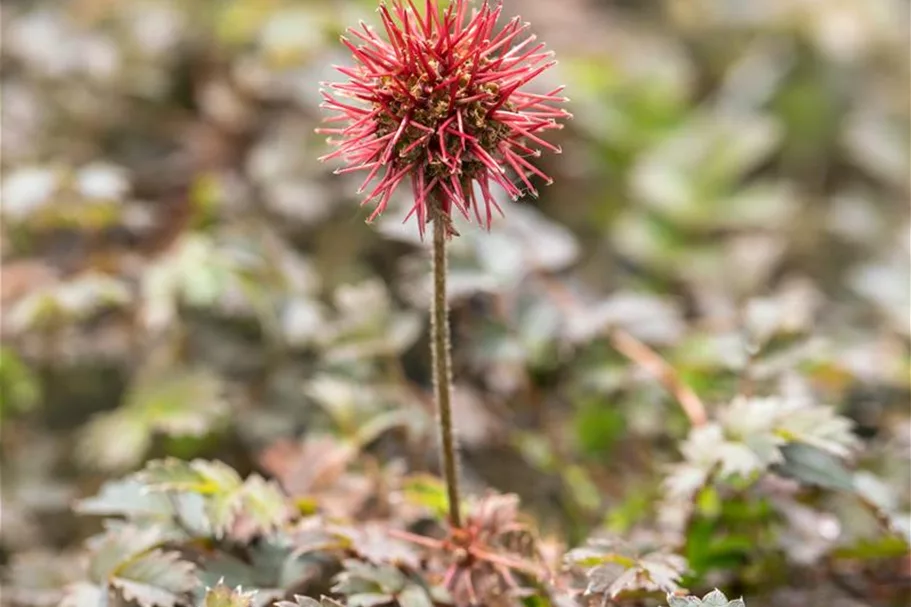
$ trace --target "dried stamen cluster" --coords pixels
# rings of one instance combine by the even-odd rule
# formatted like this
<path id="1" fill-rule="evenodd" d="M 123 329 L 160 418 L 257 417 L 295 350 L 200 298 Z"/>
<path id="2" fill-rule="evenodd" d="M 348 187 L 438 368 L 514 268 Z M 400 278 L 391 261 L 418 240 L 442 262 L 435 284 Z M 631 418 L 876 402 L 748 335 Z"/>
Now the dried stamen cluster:
<path id="1" fill-rule="evenodd" d="M 540 132 L 561 127 L 557 120 L 570 115 L 552 104 L 566 101 L 561 86 L 543 95 L 519 90 L 556 63 L 549 52 L 527 32 L 529 25 L 515 18 L 495 33 L 502 8 L 485 2 L 469 15 L 468 0 L 452 0 L 445 11 L 440 11 L 436 0 L 426 0 L 422 15 L 412 0 L 392 0 L 391 7 L 382 4 L 378 10 L 388 38 L 384 40 L 366 23 L 348 30 L 351 39 L 341 38 L 356 59 L 356 66 L 336 68 L 349 78 L 348 82 L 329 85 L 335 94 L 323 91 L 324 107 L 339 113 L 326 121 L 344 123 L 340 128 L 326 128 L 319 131 L 338 137 L 329 141 L 339 148 L 322 159 L 341 157 L 349 164 L 337 172 L 368 171 L 359 193 L 368 192 L 363 203 L 377 202 L 369 222 L 385 210 L 395 189 L 409 180 L 415 201 L 406 219 L 415 215 L 422 235 L 426 223 L 435 218 L 430 209 L 440 212 L 450 233 L 455 233 L 450 222 L 453 207 L 469 218 L 471 209 L 480 224 L 490 227 L 493 208 L 502 213 L 491 191 L 492 184 L 500 185 L 513 200 L 525 192 L 538 195 L 529 177 L 536 174 L 550 184 L 550 179 L 528 159 L 540 156 L 540 148 L 560 152 L 559 148 L 539 137 Z"/>
<path id="2" fill-rule="evenodd" d="M 451 593 L 456 605 L 480 605 L 479 597 L 489 597 L 507 592 L 518 596 L 522 593 L 521 578 L 539 580 L 547 578 L 545 568 L 535 558 L 537 550 L 525 524 L 518 520 L 518 498 L 514 495 L 491 494 L 478 501 L 469 515 L 463 528 L 451 530 L 448 539 L 436 539 L 412 534 L 404 531 L 392 530 L 389 534 L 429 549 L 433 555 L 440 557 L 445 564 L 441 584 Z M 523 539 L 532 557 L 517 552 L 509 540 Z"/>

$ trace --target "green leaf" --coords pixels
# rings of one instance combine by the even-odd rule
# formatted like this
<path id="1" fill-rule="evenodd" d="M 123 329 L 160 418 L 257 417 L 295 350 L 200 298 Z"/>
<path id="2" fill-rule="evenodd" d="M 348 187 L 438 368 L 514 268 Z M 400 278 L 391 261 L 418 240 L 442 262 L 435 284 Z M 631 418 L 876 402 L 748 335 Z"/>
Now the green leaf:
<path id="1" fill-rule="evenodd" d="M 163 542 L 168 538 L 160 527 L 153 526 L 139 527 L 127 525 L 111 525 L 104 533 L 91 539 L 87 542 L 90 550 L 90 558 L 88 574 L 90 580 L 100 584 L 105 584 L 118 572 L 119 568 L 141 554 L 151 550 Z"/>
<path id="2" fill-rule="evenodd" d="M 829 489 L 851 491 L 855 488 L 851 471 L 838 459 L 828 452 L 813 446 L 801 443 L 792 443 L 781 448 L 785 462 L 777 467 L 778 471 L 787 476 L 798 479 L 803 482 Z"/>
<path id="3" fill-rule="evenodd" d="M 857 448 L 859 441 L 852 431 L 853 422 L 845 417 L 839 416 L 832 407 L 819 405 L 803 406 L 798 403 L 790 405 L 780 414 L 776 429 L 777 433 L 792 442 L 801 442 L 841 458 L 846 458 Z"/>
<path id="4" fill-rule="evenodd" d="M 209 372 L 201 370 L 173 370 L 151 373 L 144 376 L 132 387 L 125 406 L 135 411 L 137 416 L 145 420 L 149 428 L 163 432 L 171 436 L 201 436 L 208 432 L 218 420 L 224 418 L 228 411 L 222 392 L 222 384 L 218 377 Z"/>
<path id="5" fill-rule="evenodd" d="M 208 536 L 212 532 L 205 512 L 205 501 L 202 495 L 194 494 L 165 495 L 161 493 L 151 493 L 147 485 L 133 476 L 123 480 L 107 482 L 103 485 L 99 494 L 76 502 L 74 509 L 78 514 L 113 517 L 119 516 L 136 523 L 154 524 L 163 528 L 170 527 L 177 531 L 186 531 L 195 536 Z"/>
<path id="6" fill-rule="evenodd" d="M 242 485 L 242 479 L 234 469 L 219 461 L 194 460 L 190 462 L 170 458 L 150 462 L 143 471 L 137 474 L 137 478 L 151 490 L 164 491 L 189 492 L 210 495 L 229 493 L 239 490 Z"/>
<path id="7" fill-rule="evenodd" d="M 275 604 L 275 607 L 321 607 L 321 603 L 318 601 L 312 598 L 299 595 L 294 596 L 295 601 L 280 601 Z"/>
<path id="8" fill-rule="evenodd" d="M 433 607 L 433 602 L 425 589 L 418 585 L 412 584 L 405 588 L 396 598 L 400 607 Z"/>
<path id="9" fill-rule="evenodd" d="M 335 578 L 336 583 L 332 588 L 333 592 L 350 596 L 368 593 L 394 595 L 401 591 L 406 586 L 407 578 L 397 567 L 386 565 L 374 565 L 353 559 L 348 559 L 343 562 L 344 568 Z"/>
<path id="10" fill-rule="evenodd" d="M 632 546 L 624 542 L 607 539 L 595 539 L 588 542 L 587 546 L 574 550 L 567 554 L 567 560 L 588 569 L 587 574 L 589 581 L 585 594 L 603 594 L 608 598 L 613 599 L 627 593 L 650 592 L 673 592 L 679 588 L 679 581 L 687 569 L 687 560 L 678 555 L 664 551 L 653 551 L 641 553 Z"/>
<path id="11" fill-rule="evenodd" d="M 621 408 L 617 406 L 607 405 L 599 400 L 588 404 L 575 413 L 574 422 L 579 445 L 587 455 L 596 456 L 608 453 L 617 440 L 622 436 L 626 428 L 626 420 Z"/>
<path id="12" fill-rule="evenodd" d="M 244 483 L 241 489 L 239 499 L 243 503 L 237 514 L 239 526 L 243 527 L 246 534 L 270 533 L 286 522 L 291 518 L 293 511 L 287 497 L 276 482 L 266 480 L 258 475 L 251 475 Z"/>
<path id="13" fill-rule="evenodd" d="M 188 593 L 194 589 L 198 582 L 195 565 L 189 562 L 181 560 L 179 553 L 154 550 L 138 557 L 120 567 L 110 582 L 111 586 L 120 590 L 124 597 L 144 607 L 173 607 Z"/>
<path id="14" fill-rule="evenodd" d="M 670 607 L 745 607 L 743 599 L 728 600 L 725 595 L 716 589 L 701 599 L 690 596 L 685 597 L 669 596 L 667 598 Z"/>
<path id="15" fill-rule="evenodd" d="M 276 603 L 274 607 L 346 607 L 343 604 L 328 597 L 323 596 L 320 601 L 307 597 L 298 595 L 294 596 L 295 601 L 281 601 Z"/>
<path id="16" fill-rule="evenodd" d="M 245 592 L 239 587 L 233 589 L 221 582 L 214 587 L 207 589 L 203 602 L 202 607 L 252 607 L 256 591 Z"/>
<path id="17" fill-rule="evenodd" d="M 223 397 L 221 381 L 209 372 L 203 371 L 170 370 L 144 373 L 131 387 L 124 405 L 113 411 L 95 416 L 82 432 L 78 453 L 87 463 L 106 470 L 129 468 L 139 463 L 151 445 L 153 437 L 157 431 L 170 436 L 186 436 L 199 437 L 210 431 L 227 413 L 227 407 Z M 111 436 L 117 436 L 119 440 L 111 440 Z"/>
<path id="18" fill-rule="evenodd" d="M 270 496 L 274 497 L 277 488 L 272 488 L 260 499 L 252 494 L 258 487 L 255 482 L 250 494 L 245 493 L 243 481 L 237 472 L 222 462 L 202 460 L 194 460 L 190 462 L 170 458 L 150 462 L 144 470 L 135 476 L 152 491 L 159 491 L 196 494 L 205 497 L 205 511 L 214 534 L 218 537 L 224 536 L 235 523 L 238 513 L 242 511 L 248 500 L 255 502 L 251 505 L 253 514 L 260 517 L 270 517 L 269 507 L 275 508 L 269 500 Z M 266 519 L 254 518 L 252 531 L 260 531 Z"/>
<path id="19" fill-rule="evenodd" d="M 405 479 L 403 489 L 405 499 L 409 502 L 426 508 L 442 519 L 448 511 L 448 499 L 444 483 L 438 478 L 430 475 L 420 474 L 414 474 Z"/>
<path id="20" fill-rule="evenodd" d="M 835 558 L 844 559 L 861 559 L 866 560 L 889 559 L 897 559 L 908 555 L 909 542 L 897 536 L 887 535 L 879 538 L 864 540 L 852 545 L 836 548 L 832 554 Z"/>
<path id="21" fill-rule="evenodd" d="M 148 494 L 147 485 L 135 479 L 122 480 L 106 482 L 96 496 L 80 500 L 74 505 L 74 509 L 77 513 L 85 515 L 118 516 L 129 518 L 167 518 L 173 515 L 172 502 L 164 495 Z"/>
<path id="22" fill-rule="evenodd" d="M 81 431 L 77 448 L 78 458 L 87 465 L 104 470 L 122 470 L 127 469 L 139 463 L 151 445 L 152 439 L 149 429 L 141 419 L 130 414 L 129 409 L 119 409 L 114 412 L 95 416 Z"/>
<path id="23" fill-rule="evenodd" d="M 184 598 L 185 594 L 194 589 L 198 582 L 195 564 L 182 560 L 178 552 L 167 552 L 159 548 L 163 543 L 176 539 L 159 526 L 147 525 L 140 527 L 123 524 L 111 524 L 104 533 L 89 540 L 90 557 L 88 571 L 88 579 L 101 589 L 118 589 L 125 598 L 138 604 L 142 607 L 173 607 Z"/>
<path id="24" fill-rule="evenodd" d="M 33 408 L 39 401 L 41 394 L 41 387 L 35 374 L 29 367 L 12 349 L 5 347 L 0 347 L 0 420 L 11 413 L 20 413 Z"/>
<path id="25" fill-rule="evenodd" d="M 355 594 L 348 597 L 348 603 L 349 607 L 377 607 L 390 604 L 395 601 L 395 597 L 389 594 L 377 593 L 362 593 L 360 594 Z"/>

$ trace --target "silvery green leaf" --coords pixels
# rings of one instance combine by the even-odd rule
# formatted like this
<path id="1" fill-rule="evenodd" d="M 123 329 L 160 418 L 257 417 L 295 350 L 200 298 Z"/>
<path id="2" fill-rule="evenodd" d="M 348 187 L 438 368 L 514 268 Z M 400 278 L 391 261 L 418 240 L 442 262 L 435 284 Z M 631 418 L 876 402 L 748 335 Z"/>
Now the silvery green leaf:
<path id="1" fill-rule="evenodd" d="M 217 493 L 224 493 L 237 490 L 242 486 L 242 480 L 236 471 L 220 461 L 193 460 L 189 462 L 172 458 L 151 461 L 142 471 L 137 474 L 137 478 L 151 489 L 161 491 L 195 492 L 206 495 Z"/>
<path id="2" fill-rule="evenodd" d="M 776 426 L 777 433 L 790 441 L 801 442 L 841 458 L 846 458 L 858 447 L 859 441 L 853 430 L 854 423 L 847 418 L 838 415 L 834 408 L 823 405 L 806 405 L 797 402 L 785 404 Z"/>
<path id="3" fill-rule="evenodd" d="M 400 607 L 433 607 L 434 604 L 427 592 L 424 588 L 415 584 L 408 586 L 396 597 Z"/>
<path id="4" fill-rule="evenodd" d="M 145 469 L 137 473 L 135 477 L 153 491 L 196 494 L 205 498 L 205 511 L 212 530 L 217 537 L 223 537 L 235 522 L 238 513 L 244 506 L 243 482 L 238 473 L 222 462 L 197 459 L 190 462 L 169 458 L 150 462 Z"/>
<path id="5" fill-rule="evenodd" d="M 742 607 L 743 603 L 742 599 L 738 599 L 729 601 L 723 593 L 716 589 L 707 595 L 703 597 L 702 602 L 703 607 Z"/>
<path id="6" fill-rule="evenodd" d="M 198 582 L 195 565 L 181 559 L 179 553 L 154 550 L 142 555 L 119 567 L 115 575 L 110 581 L 111 586 L 118 589 L 127 600 L 131 600 L 143 607 L 173 607 L 181 601 L 183 595 L 193 590 Z"/>
<path id="7" fill-rule="evenodd" d="M 155 548 L 168 538 L 162 527 L 150 525 L 146 525 L 141 528 L 137 526 L 109 524 L 107 530 L 103 533 L 93 537 L 87 543 L 90 553 L 88 577 L 91 581 L 101 584 L 107 583 L 111 577 L 121 567 L 136 557 Z"/>
<path id="8" fill-rule="evenodd" d="M 765 470 L 768 464 L 761 459 L 750 447 L 742 443 L 726 442 L 719 445 L 718 450 L 720 468 L 719 472 L 722 477 L 735 476 L 748 477 Z"/>
<path id="9" fill-rule="evenodd" d="M 149 449 L 152 439 L 150 430 L 141 418 L 128 409 L 119 409 L 108 413 L 96 415 L 85 427 L 81 429 L 76 451 L 77 458 L 86 465 L 105 470 L 121 470 L 129 468 L 141 462 L 143 456 Z"/>
<path id="10" fill-rule="evenodd" d="M 725 595 L 717 589 L 701 598 L 690 596 L 683 597 L 670 595 L 666 598 L 670 607 L 745 607 L 743 599 L 728 600 Z"/>
<path id="11" fill-rule="evenodd" d="M 112 516 L 122 516 L 128 518 L 167 518 L 173 515 L 172 502 L 164 495 L 148 494 L 145 484 L 133 479 L 106 482 L 95 496 L 79 500 L 74 507 L 75 511 L 81 514 Z"/>
<path id="12" fill-rule="evenodd" d="M 777 466 L 778 471 L 785 475 L 807 483 L 830 489 L 849 491 L 854 489 L 852 474 L 841 461 L 829 453 L 813 446 L 801 443 L 790 443 L 782 448 L 784 463 Z"/>
<path id="13" fill-rule="evenodd" d="M 280 601 L 275 603 L 275 607 L 321 607 L 321 603 L 313 598 L 299 595 L 294 595 L 294 601 Z"/>
<path id="14" fill-rule="evenodd" d="M 775 432 L 781 409 L 780 400 L 775 398 L 754 398 L 750 399 L 738 397 L 726 408 L 719 412 L 718 417 L 724 427 L 726 435 L 732 440 L 739 441 L 752 452 L 757 460 L 754 469 L 758 470 L 782 461 L 780 446 L 787 442 Z"/>
<path id="15" fill-rule="evenodd" d="M 237 514 L 246 534 L 270 533 L 289 520 L 292 515 L 292 510 L 287 497 L 275 481 L 268 481 L 258 475 L 254 474 L 247 478 L 241 490 L 242 506 Z"/>
<path id="16" fill-rule="evenodd" d="M 201 607 L 252 607 L 256 591 L 252 591 L 246 592 L 239 586 L 232 588 L 220 581 L 216 586 L 207 589 Z M 293 607 L 298 607 L 292 603 L 287 603 Z"/>
<path id="17" fill-rule="evenodd" d="M 658 591 L 671 592 L 677 589 L 681 577 L 687 569 L 687 561 L 683 557 L 669 552 L 659 551 L 641 553 L 633 546 L 624 541 L 608 538 L 590 539 L 585 547 L 573 550 L 566 555 L 566 560 L 587 569 L 588 583 L 586 594 L 603 594 L 610 598 L 615 598 L 629 591 L 653 592 Z"/>
<path id="18" fill-rule="evenodd" d="M 349 607 L 379 607 L 382 605 L 391 605 L 395 603 L 396 599 L 393 595 L 381 593 L 358 593 L 348 597 L 347 602 Z"/>

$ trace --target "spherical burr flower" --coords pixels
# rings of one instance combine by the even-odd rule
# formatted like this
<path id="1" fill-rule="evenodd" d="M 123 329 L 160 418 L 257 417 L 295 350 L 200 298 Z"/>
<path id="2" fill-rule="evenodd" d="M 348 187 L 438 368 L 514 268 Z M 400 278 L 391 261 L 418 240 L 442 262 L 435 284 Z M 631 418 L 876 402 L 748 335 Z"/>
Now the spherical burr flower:
<path id="1" fill-rule="evenodd" d="M 445 221 L 450 234 L 455 234 L 451 220 L 453 209 L 489 228 L 494 210 L 503 214 L 491 191 L 497 185 L 515 200 L 525 192 L 536 196 L 535 180 L 552 181 L 532 162 L 544 149 L 559 153 L 559 148 L 542 138 L 542 132 L 563 127 L 558 121 L 571 115 L 555 106 L 568 100 L 561 96 L 563 86 L 546 93 L 525 92 L 523 88 L 556 63 L 518 16 L 497 29 L 503 6 L 484 0 L 476 9 L 469 9 L 469 0 L 451 0 L 443 11 L 438 0 L 426 0 L 420 11 L 413 0 L 392 0 L 390 5 L 381 4 L 378 10 L 385 32 L 385 38 L 363 22 L 341 39 L 354 55 L 355 67 L 336 67 L 349 80 L 326 86 L 323 107 L 336 113 L 325 121 L 338 124 L 317 131 L 331 135 L 329 142 L 338 149 L 320 159 L 342 158 L 348 165 L 335 172 L 367 172 L 359 193 L 367 193 L 362 204 L 376 204 L 368 223 L 384 212 L 396 188 L 410 184 L 414 203 L 405 219 L 415 216 L 422 235 L 426 223 L 438 217 Z"/>

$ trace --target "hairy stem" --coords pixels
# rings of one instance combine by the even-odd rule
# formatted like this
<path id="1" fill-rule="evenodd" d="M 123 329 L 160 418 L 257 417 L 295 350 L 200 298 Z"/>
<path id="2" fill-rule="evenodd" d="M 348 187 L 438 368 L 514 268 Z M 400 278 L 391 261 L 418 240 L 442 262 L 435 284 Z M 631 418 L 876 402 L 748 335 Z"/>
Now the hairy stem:
<path id="1" fill-rule="evenodd" d="M 446 287 L 447 269 L 446 245 L 447 241 L 447 218 L 439 211 L 433 221 L 433 288 L 431 332 L 431 341 L 434 393 L 438 420 L 440 456 L 448 494 L 450 524 L 455 528 L 461 527 L 460 504 L 460 496 L 458 482 L 458 455 L 453 429 L 451 401 L 451 370 L 450 333 Z"/>

